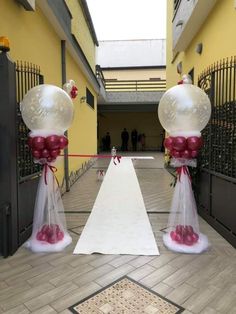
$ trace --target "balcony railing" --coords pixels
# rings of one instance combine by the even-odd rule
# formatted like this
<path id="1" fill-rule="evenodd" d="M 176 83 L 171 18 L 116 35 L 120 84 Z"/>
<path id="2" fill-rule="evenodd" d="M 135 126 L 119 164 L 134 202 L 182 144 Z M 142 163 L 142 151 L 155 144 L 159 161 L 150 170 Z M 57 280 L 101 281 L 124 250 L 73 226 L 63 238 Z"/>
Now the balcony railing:
<path id="1" fill-rule="evenodd" d="M 123 92 L 136 91 L 140 91 L 144 92 L 147 91 L 151 92 L 152 91 L 165 91 L 166 89 L 166 80 L 159 79 L 157 80 L 105 80 L 104 85 L 104 86 L 107 92 Z"/>

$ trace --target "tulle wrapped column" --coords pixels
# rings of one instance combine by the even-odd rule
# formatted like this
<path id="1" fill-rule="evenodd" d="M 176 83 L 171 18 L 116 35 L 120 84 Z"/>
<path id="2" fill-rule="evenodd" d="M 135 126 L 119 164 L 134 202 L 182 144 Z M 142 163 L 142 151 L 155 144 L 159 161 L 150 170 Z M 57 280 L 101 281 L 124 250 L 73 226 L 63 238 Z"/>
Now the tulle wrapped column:
<path id="1" fill-rule="evenodd" d="M 208 96 L 199 88 L 193 85 L 188 77 L 184 75 L 182 83 L 169 89 L 163 96 L 160 101 L 158 112 L 159 118 L 162 125 L 169 134 L 163 144 L 168 151 L 171 158 L 171 166 L 176 168 L 177 180 L 172 201 L 171 209 L 168 221 L 167 231 L 163 237 L 164 244 L 171 250 L 183 253 L 200 253 L 206 250 L 209 246 L 207 237 L 200 232 L 197 213 L 197 209 L 191 183 L 191 178 L 188 167 L 196 167 L 196 158 L 203 143 L 201 136 L 201 131 L 206 125 L 210 117 L 211 111 L 211 105 Z"/>
<path id="2" fill-rule="evenodd" d="M 67 230 L 63 205 L 58 182 L 55 176 L 56 168 L 54 164 L 61 151 L 68 145 L 68 139 L 63 135 L 72 122 L 74 109 L 71 97 L 64 90 L 56 86 L 43 84 L 35 87 L 28 91 L 21 103 L 21 111 L 24 122 L 31 131 L 28 139 L 28 143 L 35 162 L 41 164 L 43 168 L 42 174 L 40 179 L 36 197 L 34 210 L 33 229 L 32 235 L 25 245 L 34 252 L 55 252 L 62 251 L 72 240 Z"/>

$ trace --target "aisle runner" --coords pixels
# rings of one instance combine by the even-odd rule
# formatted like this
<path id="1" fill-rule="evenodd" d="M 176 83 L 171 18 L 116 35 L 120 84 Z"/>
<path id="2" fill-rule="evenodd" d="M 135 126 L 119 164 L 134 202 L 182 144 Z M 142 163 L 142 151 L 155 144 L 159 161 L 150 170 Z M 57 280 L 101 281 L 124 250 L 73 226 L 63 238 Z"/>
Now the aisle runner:
<path id="1" fill-rule="evenodd" d="M 111 159 L 111 161 L 105 177 L 93 207 L 92 211 L 74 251 L 74 254 L 89 254 L 93 253 L 114 254 L 152 255 L 159 255 L 159 253 L 147 214 L 140 188 L 132 162 L 131 157 L 122 157 L 120 164 L 116 166 Z"/>

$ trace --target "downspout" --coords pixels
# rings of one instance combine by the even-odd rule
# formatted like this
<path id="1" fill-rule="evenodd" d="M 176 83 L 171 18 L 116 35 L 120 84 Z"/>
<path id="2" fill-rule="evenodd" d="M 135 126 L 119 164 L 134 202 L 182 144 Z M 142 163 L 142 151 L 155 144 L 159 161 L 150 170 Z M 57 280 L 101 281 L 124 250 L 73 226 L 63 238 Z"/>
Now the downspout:
<path id="1" fill-rule="evenodd" d="M 65 40 L 61 40 L 61 61 L 62 79 L 62 85 L 66 83 L 66 42 Z M 69 177 L 69 169 L 68 152 L 68 148 L 65 148 L 64 151 L 64 175 L 66 187 L 66 192 L 69 192 L 70 190 Z M 67 137 L 68 137 L 68 133 L 66 130 L 65 135 Z"/>

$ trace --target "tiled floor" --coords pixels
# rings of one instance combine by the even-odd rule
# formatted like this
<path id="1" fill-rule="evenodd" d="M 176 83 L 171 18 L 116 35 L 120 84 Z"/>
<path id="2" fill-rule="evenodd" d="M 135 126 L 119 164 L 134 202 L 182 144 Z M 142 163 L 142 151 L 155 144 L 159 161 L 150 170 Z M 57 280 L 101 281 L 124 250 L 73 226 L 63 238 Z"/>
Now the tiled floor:
<path id="1" fill-rule="evenodd" d="M 101 182 L 97 181 L 96 170 L 107 168 L 108 160 L 100 160 L 74 184 L 70 192 L 64 196 L 64 201 L 68 226 L 74 242 L 63 253 L 51 254 L 35 254 L 21 247 L 15 255 L 6 259 L 0 259 L 0 313 L 20 314 L 25 313 L 47 314 L 52 313 L 70 313 L 67 308 L 82 299 L 95 292 L 119 278 L 126 275 L 187 309 L 183 313 L 195 313 L 208 314 L 217 313 L 236 314 L 236 250 L 204 221 L 200 219 L 201 231 L 208 236 L 212 246 L 208 252 L 198 255 L 177 254 L 169 251 L 163 246 L 161 238 L 163 234 L 160 230 L 166 226 L 172 191 L 169 185 L 172 180 L 171 176 L 162 168 L 162 154 L 150 154 L 155 156 L 155 161 L 136 160 L 134 163 L 146 206 L 161 255 L 156 257 L 143 256 L 115 255 L 72 255 L 72 251 L 85 224 L 100 186 Z"/>

